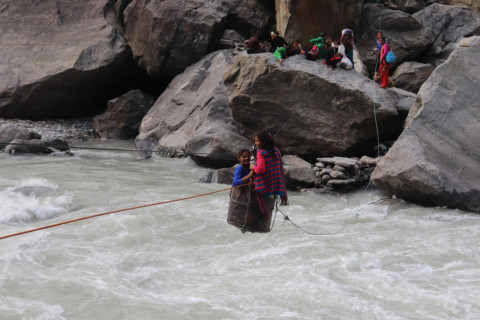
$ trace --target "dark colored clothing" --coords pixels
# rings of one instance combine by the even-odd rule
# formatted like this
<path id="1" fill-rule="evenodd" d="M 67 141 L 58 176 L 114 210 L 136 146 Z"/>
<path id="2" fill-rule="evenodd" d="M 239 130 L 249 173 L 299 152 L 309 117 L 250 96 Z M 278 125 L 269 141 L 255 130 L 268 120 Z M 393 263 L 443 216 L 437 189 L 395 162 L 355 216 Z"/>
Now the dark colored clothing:
<path id="1" fill-rule="evenodd" d="M 330 47 L 327 52 L 326 59 L 325 57 L 325 62 L 326 64 L 335 68 L 336 66 L 341 60 L 343 56 L 336 51 L 335 48 L 331 47 Z"/>
<path id="2" fill-rule="evenodd" d="M 283 37 L 279 36 L 277 36 L 273 39 L 271 39 L 270 44 L 271 42 L 271 47 L 270 51 L 273 52 L 275 52 L 276 51 L 278 47 L 283 47 L 287 48 L 288 46 L 288 44 Z"/>
<path id="3" fill-rule="evenodd" d="M 258 37 L 254 36 L 252 36 L 247 42 L 247 48 L 246 50 L 248 54 L 259 53 L 260 51 L 260 43 Z"/>
<path id="4" fill-rule="evenodd" d="M 287 51 L 287 55 L 290 56 L 291 56 L 303 53 L 302 52 L 302 50 L 300 44 L 296 44 L 298 45 L 290 45 Z"/>
<path id="5" fill-rule="evenodd" d="M 352 66 L 354 70 L 353 51 L 353 44 L 352 39 L 350 35 L 346 34 L 343 38 L 342 41 L 343 46 L 344 44 L 345 50 L 345 54 L 348 59 L 352 62 Z"/>
<path id="6" fill-rule="evenodd" d="M 250 169 L 248 168 L 246 168 L 241 165 L 239 165 L 236 169 L 234 173 L 233 184 L 234 187 L 244 184 L 242 180 L 242 179 L 250 173 Z"/>

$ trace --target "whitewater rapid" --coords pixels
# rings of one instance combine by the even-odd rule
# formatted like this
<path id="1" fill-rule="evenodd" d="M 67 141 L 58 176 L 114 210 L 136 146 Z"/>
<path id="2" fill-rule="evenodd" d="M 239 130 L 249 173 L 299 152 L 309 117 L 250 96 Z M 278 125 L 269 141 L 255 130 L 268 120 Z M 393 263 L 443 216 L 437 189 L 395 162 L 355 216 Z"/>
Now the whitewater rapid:
<path id="1" fill-rule="evenodd" d="M 480 248 L 480 215 L 443 208 L 424 208 L 395 199 L 376 201 L 386 197 L 372 188 L 341 196 L 294 192 L 289 193 L 291 206 L 280 208 L 294 222 L 308 231 L 329 235 L 319 236 L 308 234 L 285 222 L 279 212 L 272 232 L 264 234 L 244 234 L 226 223 L 229 193 L 224 192 L 198 198 L 102 216 L 6 239 L 0 240 L 0 319 L 349 319 L 478 319 L 480 315 Z M 227 185 L 203 184 L 197 181 L 209 170 L 196 166 L 190 159 L 172 159 L 156 157 L 143 161 L 136 153 L 89 150 L 77 150 L 74 156 L 37 156 L 0 154 L 0 236 L 40 227 L 103 212 L 196 195 L 223 189 Z M 118 142 L 115 147 L 132 148 L 131 142 Z M 111 142 L 98 142 L 98 146 L 112 146 Z"/>

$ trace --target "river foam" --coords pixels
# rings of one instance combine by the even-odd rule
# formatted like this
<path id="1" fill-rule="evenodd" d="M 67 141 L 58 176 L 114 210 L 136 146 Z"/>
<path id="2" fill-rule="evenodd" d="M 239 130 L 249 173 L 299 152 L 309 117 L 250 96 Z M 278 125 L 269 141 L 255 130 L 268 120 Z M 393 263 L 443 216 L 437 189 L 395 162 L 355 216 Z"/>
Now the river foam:
<path id="1" fill-rule="evenodd" d="M 228 192 L 97 217 L 0 241 L 2 272 L 0 276 L 0 312 L 2 320 L 31 319 L 366 319 L 478 319 L 480 315 L 478 300 L 480 293 L 480 227 L 480 215 L 442 208 L 424 208 L 395 199 L 377 201 L 384 197 L 374 189 L 340 196 L 290 192 L 289 197 L 291 206 L 279 208 L 295 223 L 309 232 L 325 235 L 319 236 L 306 233 L 284 220 L 279 211 L 273 230 L 265 234 L 244 234 L 226 222 L 229 199 Z M 88 151 L 70 158 L 20 157 L 3 157 L 4 166 L 0 170 L 0 196 L 12 209 L 0 215 L 0 234 L 4 235 L 102 212 L 201 194 L 225 188 L 225 185 L 201 184 L 197 180 L 208 171 L 194 165 L 192 161 L 154 157 L 145 161 L 138 161 L 135 154 L 118 156 L 113 152 Z M 30 194 L 12 191 L 24 187 L 38 187 L 37 193 Z M 36 212 L 34 217 L 23 218 L 23 213 L 29 210 Z M 53 209 L 44 215 L 38 212 L 44 207 Z"/>

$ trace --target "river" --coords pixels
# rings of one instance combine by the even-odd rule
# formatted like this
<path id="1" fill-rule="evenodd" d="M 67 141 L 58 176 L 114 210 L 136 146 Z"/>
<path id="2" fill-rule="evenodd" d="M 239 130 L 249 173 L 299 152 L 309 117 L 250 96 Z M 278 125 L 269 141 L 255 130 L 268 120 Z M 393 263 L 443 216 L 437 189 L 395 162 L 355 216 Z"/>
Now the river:
<path id="1" fill-rule="evenodd" d="M 280 208 L 294 223 L 308 231 L 325 235 L 311 235 L 284 221 L 279 212 L 272 232 L 263 234 L 243 233 L 226 223 L 229 195 L 228 191 L 176 202 L 106 215 L 0 240 L 0 316 L 2 320 L 15 319 L 309 319 L 480 319 L 480 215 L 446 208 L 425 208 L 394 199 L 380 201 L 384 196 L 372 188 L 341 196 L 296 192 L 289 193 L 290 206 Z M 74 149 L 74 156 L 40 156 L 0 154 L 0 237 L 11 234 L 99 213 L 207 193 L 229 187 L 216 184 L 202 184 L 197 181 L 209 171 L 197 166 L 189 159 L 169 159 L 156 156 L 147 160 L 138 159 L 137 153 Z M 95 147 L 133 148 L 132 142 L 96 142 Z"/>

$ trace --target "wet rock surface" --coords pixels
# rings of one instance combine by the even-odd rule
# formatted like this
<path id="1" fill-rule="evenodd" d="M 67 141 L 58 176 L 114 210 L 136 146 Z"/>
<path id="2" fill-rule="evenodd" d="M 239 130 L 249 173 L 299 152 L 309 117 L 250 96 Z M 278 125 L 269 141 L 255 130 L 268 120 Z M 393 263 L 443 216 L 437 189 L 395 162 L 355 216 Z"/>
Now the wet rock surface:
<path id="1" fill-rule="evenodd" d="M 0 133 L 3 128 L 13 128 L 20 131 L 33 133 L 33 135 L 27 137 L 23 136 L 17 138 L 30 139 L 36 138 L 37 139 L 47 140 L 60 139 L 70 141 L 85 141 L 99 138 L 92 126 L 92 120 L 88 118 L 83 119 L 61 120 L 48 120 L 36 121 L 12 119 L 0 119 Z M 1 143 L 6 141 L 0 141 Z"/>

